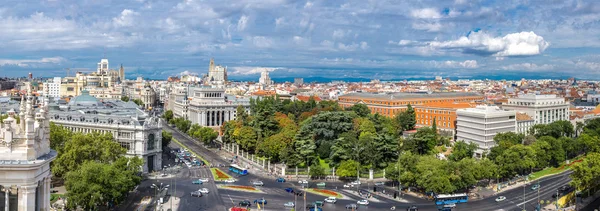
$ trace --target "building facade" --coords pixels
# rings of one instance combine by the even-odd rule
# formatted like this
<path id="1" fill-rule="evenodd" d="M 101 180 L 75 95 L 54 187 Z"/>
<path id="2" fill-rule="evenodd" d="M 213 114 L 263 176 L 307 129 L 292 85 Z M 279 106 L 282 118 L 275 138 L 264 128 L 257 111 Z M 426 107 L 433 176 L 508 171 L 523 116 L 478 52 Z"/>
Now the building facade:
<path id="1" fill-rule="evenodd" d="M 81 95 L 74 98 L 67 104 L 52 103 L 50 111 L 50 121 L 62 126 L 75 132 L 87 133 L 91 133 L 95 132 L 112 134 L 115 140 L 126 149 L 126 155 L 140 157 L 145 163 L 142 169 L 144 173 L 160 170 L 162 166 L 162 124 L 159 118 L 150 116 L 131 101 L 127 102 L 123 102 L 119 100 L 107 100 L 101 101 L 90 95 L 87 90 L 83 90 Z"/>
<path id="2" fill-rule="evenodd" d="M 141 101 L 142 101 L 144 105 L 143 105 L 146 110 L 153 109 L 151 108 L 155 106 L 157 99 L 157 95 L 153 88 L 151 87 L 149 83 L 148 82 L 140 94 L 141 96 Z"/>
<path id="3" fill-rule="evenodd" d="M 225 94 L 225 90 L 220 88 L 215 88 L 201 87 L 192 89 L 192 98 L 189 102 L 188 113 L 188 119 L 194 124 L 199 124 L 200 126 L 217 127 L 221 126 L 226 121 L 234 120 L 237 115 L 237 107 L 242 106 L 249 113 L 250 105 L 249 100 L 245 98 L 238 98 L 234 96 L 229 96 Z"/>
<path id="4" fill-rule="evenodd" d="M 44 83 L 43 84 L 43 94 L 41 94 L 45 97 L 52 98 L 60 98 L 61 78 L 62 77 L 55 77 L 53 78 L 48 80 Z"/>
<path id="5" fill-rule="evenodd" d="M 528 134 L 529 130 L 535 123 L 535 121 L 529 116 L 525 113 L 520 112 L 516 112 L 516 121 L 517 125 L 516 129 L 516 133 L 523 134 Z"/>
<path id="6" fill-rule="evenodd" d="M 376 113 L 390 117 L 392 117 L 401 112 L 406 110 L 408 104 L 411 104 L 412 106 L 421 105 L 429 103 L 449 103 L 474 102 L 483 101 L 484 97 L 483 95 L 477 93 L 467 92 L 451 92 L 429 93 L 361 93 L 357 92 L 355 93 L 351 93 L 344 95 L 338 97 L 338 102 L 342 107 L 347 108 L 359 103 L 366 104 L 372 113 Z"/>
<path id="7" fill-rule="evenodd" d="M 107 59 L 102 59 L 100 63 L 98 63 L 98 67 L 96 71 L 88 74 L 80 72 L 77 72 L 75 76 L 69 76 L 62 78 L 60 90 L 60 97 L 76 96 L 80 95 L 82 90 L 89 88 L 109 88 L 113 87 L 120 82 L 125 80 L 125 75 L 123 66 L 120 67 L 119 70 L 115 70 L 109 69 L 109 64 Z"/>
<path id="8" fill-rule="evenodd" d="M 54 160 L 57 155 L 56 151 L 50 149 L 50 136 L 48 116 L 48 103 L 44 103 L 36 113 L 34 106 L 38 105 L 29 88 L 26 100 L 21 100 L 21 108 L 19 113 L 20 123 L 16 121 L 16 115 L 14 110 L 8 111 L 8 116 L 0 126 L 0 209 L 8 211 L 16 210 L 21 211 L 27 211 L 50 210 L 50 201 L 51 177 L 50 162 Z"/>
<path id="9" fill-rule="evenodd" d="M 516 124 L 516 115 L 515 111 L 503 110 L 496 106 L 490 106 L 482 105 L 474 108 L 460 109 L 457 110 L 456 141 L 464 141 L 468 143 L 474 143 L 478 145 L 478 149 L 476 151 L 474 156 L 480 158 L 484 154 L 488 152 L 491 147 L 495 146 L 494 137 L 497 133 L 508 132 L 515 132 Z"/>
<path id="10" fill-rule="evenodd" d="M 415 112 L 416 122 L 416 126 L 432 126 L 434 118 L 436 120 L 436 124 L 438 129 L 448 131 L 454 133 L 456 126 L 456 110 L 458 109 L 471 108 L 476 106 L 475 103 L 467 102 L 437 102 L 432 103 L 428 103 L 420 105 L 415 105 L 413 108 Z"/>
<path id="11" fill-rule="evenodd" d="M 221 85 L 228 83 L 227 82 L 227 68 L 220 65 L 215 65 L 214 60 L 213 58 L 210 59 L 207 82 L 210 84 Z"/>
<path id="12" fill-rule="evenodd" d="M 265 67 L 261 73 L 261 77 L 259 79 L 259 84 L 266 85 L 272 85 L 273 83 L 273 82 L 270 77 L 269 74 L 268 70 Z"/>
<path id="13" fill-rule="evenodd" d="M 548 124 L 560 120 L 569 120 L 569 104 L 564 98 L 558 97 L 555 95 L 540 95 L 528 94 L 526 95 L 521 95 L 515 98 L 508 99 L 508 102 L 502 105 L 502 109 L 512 110 L 525 113 L 534 119 L 535 124 Z"/>

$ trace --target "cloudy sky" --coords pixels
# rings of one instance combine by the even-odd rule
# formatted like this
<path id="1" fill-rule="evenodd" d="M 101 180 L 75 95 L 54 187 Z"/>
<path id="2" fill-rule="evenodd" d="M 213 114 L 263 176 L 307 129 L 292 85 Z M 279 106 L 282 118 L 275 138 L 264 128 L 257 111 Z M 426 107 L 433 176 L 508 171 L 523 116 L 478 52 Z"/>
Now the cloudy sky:
<path id="1" fill-rule="evenodd" d="M 431 78 L 438 76 L 457 78 L 539 78 L 574 77 L 586 79 L 600 79 L 600 2 L 592 0 L 329 0 L 147 0 L 3 0 L 0 10 L 0 76 L 24 76 L 29 72 L 45 77 L 66 75 L 65 68 L 92 72 L 104 54 L 114 69 L 122 63 L 129 77 L 142 75 L 148 78 L 159 79 L 185 72 L 206 73 L 210 57 L 214 57 L 217 63 L 228 67 L 230 78 L 257 80 L 261 70 L 270 70 L 273 78 L 310 77 L 317 78 L 392 79 Z"/>

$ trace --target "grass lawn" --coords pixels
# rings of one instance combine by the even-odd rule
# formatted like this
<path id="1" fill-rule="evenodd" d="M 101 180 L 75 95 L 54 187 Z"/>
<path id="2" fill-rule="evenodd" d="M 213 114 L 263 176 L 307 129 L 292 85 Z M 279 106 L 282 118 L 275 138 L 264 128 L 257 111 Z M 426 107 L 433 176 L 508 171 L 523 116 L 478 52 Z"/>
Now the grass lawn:
<path id="1" fill-rule="evenodd" d="M 182 147 L 188 150 L 191 154 L 196 155 L 196 159 L 197 158 L 201 160 L 206 164 L 204 165 L 210 165 L 210 163 L 205 159 L 194 152 L 180 142 L 176 139 L 174 138 L 172 138 L 172 142 L 173 141 Z"/>
<path id="2" fill-rule="evenodd" d="M 327 197 L 335 197 L 339 199 L 343 198 L 344 197 L 340 194 L 334 191 L 321 189 L 312 188 L 308 188 L 304 191 L 311 193 Z"/>
<path id="3" fill-rule="evenodd" d="M 572 165 L 576 163 L 581 162 L 583 158 L 578 158 L 580 159 L 572 159 L 569 164 L 564 164 L 558 167 L 554 167 L 546 168 L 540 171 L 535 172 L 530 175 L 529 180 L 533 180 L 542 178 L 543 177 L 555 174 L 561 173 L 565 171 L 570 169 Z"/>
<path id="4" fill-rule="evenodd" d="M 224 181 L 231 178 L 233 177 L 231 176 L 225 172 L 217 168 L 211 168 L 211 172 L 215 181 Z"/>

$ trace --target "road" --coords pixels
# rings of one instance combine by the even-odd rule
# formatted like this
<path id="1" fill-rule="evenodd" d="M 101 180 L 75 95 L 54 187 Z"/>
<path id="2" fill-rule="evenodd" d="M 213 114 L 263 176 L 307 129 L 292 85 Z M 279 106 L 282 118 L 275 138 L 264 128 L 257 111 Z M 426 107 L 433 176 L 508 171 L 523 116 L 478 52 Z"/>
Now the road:
<path id="1" fill-rule="evenodd" d="M 287 202 L 296 200 L 298 209 L 304 205 L 304 197 L 294 198 L 293 194 L 287 193 L 284 189 L 288 187 L 299 189 L 298 184 L 294 182 L 277 183 L 274 178 L 266 178 L 261 175 L 250 174 L 246 176 L 236 177 L 235 185 L 243 185 L 252 186 L 251 181 L 260 180 L 264 183 L 264 187 L 256 187 L 265 193 L 253 193 L 236 191 L 217 188 L 214 181 L 202 186 L 210 189 L 210 194 L 199 198 L 191 198 L 188 193 L 198 189 L 198 185 L 192 185 L 191 181 L 200 177 L 211 177 L 210 169 L 206 168 L 190 169 L 187 178 L 178 179 L 177 196 L 182 197 L 180 210 L 224 210 L 243 200 L 253 201 L 264 197 L 267 201 L 266 210 L 286 210 L 282 205 Z M 526 210 L 533 210 L 537 203 L 538 191 L 531 190 L 532 183 L 523 188 L 519 187 L 504 192 L 498 195 L 506 196 L 506 200 L 502 202 L 496 202 L 494 197 L 458 204 L 454 210 L 521 210 L 524 205 Z M 421 210 L 438 210 L 433 202 L 408 196 L 404 196 L 409 202 L 403 203 L 382 197 L 374 196 L 368 206 L 361 206 L 359 210 L 389 210 L 392 205 L 403 210 L 410 205 L 416 205 Z M 190 149 L 214 164 L 228 164 L 229 162 L 212 151 L 205 148 L 200 144 L 177 131 L 165 126 L 164 129 L 172 133 L 175 138 Z M 560 187 L 567 184 L 571 180 L 568 176 L 570 172 L 560 174 L 545 178 L 540 180 L 539 199 L 544 201 L 553 200 L 552 195 Z M 356 194 L 355 189 L 344 189 L 341 182 L 328 182 L 326 189 L 334 190 L 345 196 L 335 204 L 326 204 L 323 210 L 345 210 L 345 205 L 355 203 L 362 198 Z M 322 200 L 326 197 L 308 193 L 306 197 L 307 204 L 318 200 Z M 310 181 L 309 185 L 314 186 L 317 182 Z M 363 185 L 363 189 L 373 188 Z M 223 172 L 228 170 L 222 167 Z"/>

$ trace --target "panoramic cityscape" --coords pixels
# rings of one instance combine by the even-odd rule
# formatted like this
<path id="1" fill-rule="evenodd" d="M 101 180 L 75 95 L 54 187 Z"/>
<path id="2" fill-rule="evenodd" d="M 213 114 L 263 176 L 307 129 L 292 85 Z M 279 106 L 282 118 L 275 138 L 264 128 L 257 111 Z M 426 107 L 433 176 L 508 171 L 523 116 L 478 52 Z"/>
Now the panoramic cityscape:
<path id="1" fill-rule="evenodd" d="M 600 3 L 592 0 L 538 1 L 435 0 L 415 1 L 350 1 L 230 0 L 45 1 L 36 2 L 8 0 L 0 9 L 0 109 L 0 210 L 11 211 L 89 210 L 138 211 L 292 211 L 363 210 L 448 211 L 470 210 L 513 211 L 571 210 L 594 211 L 600 210 Z"/>

